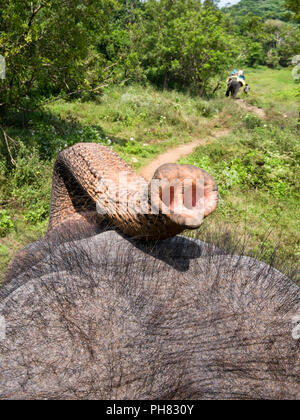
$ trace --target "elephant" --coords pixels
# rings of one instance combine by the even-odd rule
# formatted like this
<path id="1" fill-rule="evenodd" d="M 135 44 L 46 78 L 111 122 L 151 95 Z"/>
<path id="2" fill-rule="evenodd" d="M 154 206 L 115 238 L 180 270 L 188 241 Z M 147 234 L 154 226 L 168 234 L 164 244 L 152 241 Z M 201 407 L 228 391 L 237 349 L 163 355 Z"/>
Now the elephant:
<path id="1" fill-rule="evenodd" d="M 250 89 L 249 85 L 242 81 L 240 81 L 237 79 L 230 79 L 227 84 L 226 98 L 227 97 L 231 96 L 233 99 L 236 99 L 239 92 L 240 88 L 244 86 L 244 88 L 243 90 L 245 94 L 248 94 L 250 90 Z"/>
<path id="2" fill-rule="evenodd" d="M 241 87 L 243 86 L 242 83 L 236 80 L 231 80 L 228 84 L 226 93 L 226 97 L 228 97 L 231 95 L 233 99 L 236 99 L 238 93 Z"/>
<path id="3" fill-rule="evenodd" d="M 42 239 L 26 247 L 17 257 L 8 270 L 6 283 L 0 291 L 0 400 L 27 399 L 182 400 L 227 399 L 300 399 L 300 289 L 294 282 L 274 268 L 253 258 L 234 254 L 215 245 L 180 235 L 153 240 L 127 235 L 105 218 L 94 223 L 91 218 L 75 218 L 63 220 Z"/>

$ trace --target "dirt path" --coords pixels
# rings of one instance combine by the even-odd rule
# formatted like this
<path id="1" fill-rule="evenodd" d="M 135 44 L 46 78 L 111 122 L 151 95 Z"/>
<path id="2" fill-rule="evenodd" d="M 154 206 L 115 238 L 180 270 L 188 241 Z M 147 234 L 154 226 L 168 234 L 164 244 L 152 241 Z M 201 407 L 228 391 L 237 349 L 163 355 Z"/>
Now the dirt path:
<path id="1" fill-rule="evenodd" d="M 248 104 L 247 103 L 246 101 L 242 99 L 240 99 L 236 100 L 236 102 L 239 106 L 248 111 L 252 112 L 262 119 L 266 119 L 266 113 L 264 109 Z"/>
<path id="2" fill-rule="evenodd" d="M 226 129 L 217 131 L 212 135 L 204 139 L 200 139 L 188 144 L 184 144 L 176 148 L 171 149 L 164 153 L 160 155 L 143 168 L 141 168 L 139 172 L 146 180 L 150 180 L 154 174 L 155 170 L 160 166 L 166 163 L 173 163 L 177 161 L 182 157 L 190 155 L 194 150 L 196 148 L 200 145 L 204 145 L 209 141 L 216 138 L 229 134 L 230 129 Z"/>
<path id="3" fill-rule="evenodd" d="M 229 129 L 223 129 L 225 130 L 216 131 L 214 134 L 203 139 L 200 139 L 190 143 L 182 145 L 176 148 L 170 149 L 157 157 L 147 165 L 139 170 L 139 172 L 146 180 L 150 180 L 154 174 L 155 170 L 160 166 L 166 163 L 174 163 L 182 157 L 190 155 L 199 145 L 204 145 L 209 141 L 228 134 L 232 131 Z M 255 106 L 247 104 L 246 100 L 240 99 L 236 101 L 239 106 L 248 111 L 252 112 L 262 119 L 266 119 L 266 114 L 264 110 Z"/>

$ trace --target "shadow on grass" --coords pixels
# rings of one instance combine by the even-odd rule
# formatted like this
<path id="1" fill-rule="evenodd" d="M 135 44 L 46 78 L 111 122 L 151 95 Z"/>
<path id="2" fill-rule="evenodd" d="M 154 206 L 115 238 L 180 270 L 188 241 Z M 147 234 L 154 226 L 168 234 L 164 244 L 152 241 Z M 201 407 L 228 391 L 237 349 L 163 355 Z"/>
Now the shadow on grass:
<path id="1" fill-rule="evenodd" d="M 107 146 L 115 144 L 121 146 L 125 146 L 128 141 L 128 139 L 108 135 L 100 125 L 91 125 L 87 126 L 80 124 L 76 117 L 69 116 L 66 118 L 62 118 L 47 110 L 38 110 L 33 112 L 12 112 L 6 116 L 4 129 L 11 138 L 16 141 L 10 144 L 11 152 L 14 158 L 18 155 L 20 143 L 24 145 L 26 149 L 30 149 L 34 148 L 38 151 L 39 155 L 42 160 L 51 160 L 56 157 L 60 151 L 79 142 L 95 142 Z M 5 141 L 0 141 L 0 161 L 4 158 L 10 167 L 10 158 Z"/>

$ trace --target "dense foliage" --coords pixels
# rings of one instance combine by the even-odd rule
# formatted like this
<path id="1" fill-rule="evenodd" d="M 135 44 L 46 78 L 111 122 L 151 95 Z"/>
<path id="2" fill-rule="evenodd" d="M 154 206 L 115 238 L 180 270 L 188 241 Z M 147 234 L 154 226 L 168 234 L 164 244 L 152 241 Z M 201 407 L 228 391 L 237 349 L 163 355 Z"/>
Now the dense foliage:
<path id="1" fill-rule="evenodd" d="M 139 49 L 142 65 L 148 78 L 156 83 L 161 84 L 166 88 L 171 84 L 178 87 L 189 86 L 196 92 L 202 94 L 208 91 L 209 82 L 217 75 L 222 75 L 237 55 L 234 45 L 234 39 L 226 30 L 223 14 L 210 5 L 204 6 L 197 0 L 189 0 L 174 2 L 167 0 L 161 0 L 158 4 L 157 0 L 150 0 L 146 3 L 142 22 L 139 27 L 141 34 Z"/>
<path id="2" fill-rule="evenodd" d="M 285 0 L 285 4 L 287 8 L 295 13 L 294 20 L 300 22 L 300 4 L 299 0 Z"/>
<path id="3" fill-rule="evenodd" d="M 0 0 L 0 54 L 6 58 L 6 79 L 1 82 L 0 100 L 1 114 L 7 107 L 23 107 L 37 103 L 44 97 L 54 93 L 71 92 L 93 82 L 89 76 L 96 57 L 92 57 L 94 36 L 98 30 L 104 27 L 107 20 L 107 14 L 113 4 L 110 0 L 86 0 L 70 0 L 61 2 L 60 0 L 45 0 L 32 2 L 28 0 Z M 97 55 L 97 60 L 102 58 Z"/>
<path id="4" fill-rule="evenodd" d="M 6 80 L 0 80 L 0 118 L 4 116 L 7 109 L 33 108 L 49 97 L 63 95 L 84 97 L 88 95 L 101 93 L 103 86 L 114 82 L 148 80 L 162 87 L 188 88 L 199 95 L 210 94 L 232 66 L 266 64 L 272 67 L 289 64 L 292 57 L 300 52 L 300 25 L 284 22 L 280 19 L 299 12 L 296 1 L 260 1 L 242 0 L 239 4 L 228 9 L 229 14 L 219 10 L 215 1 L 183 0 L 66 0 L 62 2 L 58 0 L 0 0 L 0 54 L 6 58 Z"/>
<path id="5" fill-rule="evenodd" d="M 273 68 L 279 65 L 286 67 L 291 64 L 292 58 L 300 52 L 300 26 L 289 23 L 285 23 L 280 20 L 267 20 L 264 23 L 260 17 L 252 15 L 247 15 L 236 29 L 241 39 L 241 43 L 244 43 L 243 51 L 244 55 L 244 60 L 247 65 L 252 66 L 258 64 L 266 65 Z"/>
<path id="6" fill-rule="evenodd" d="M 247 14 L 252 14 L 260 17 L 264 20 L 271 19 L 276 19 L 287 20 L 291 17 L 291 13 L 287 9 L 284 0 L 241 0 L 240 2 L 228 8 L 223 9 L 229 11 L 230 14 L 237 22 L 243 19 L 243 17 L 249 15 Z"/>
<path id="7" fill-rule="evenodd" d="M 298 0 L 294 1 L 274 0 L 241 0 L 239 3 L 223 10 L 234 22 L 233 29 L 238 35 L 241 43 L 243 45 L 242 50 L 244 63 L 251 66 L 260 64 L 275 68 L 279 65 L 284 66 L 290 65 L 293 56 L 299 54 L 300 50 L 300 26 L 294 23 L 297 21 L 297 8 L 299 4 Z"/>

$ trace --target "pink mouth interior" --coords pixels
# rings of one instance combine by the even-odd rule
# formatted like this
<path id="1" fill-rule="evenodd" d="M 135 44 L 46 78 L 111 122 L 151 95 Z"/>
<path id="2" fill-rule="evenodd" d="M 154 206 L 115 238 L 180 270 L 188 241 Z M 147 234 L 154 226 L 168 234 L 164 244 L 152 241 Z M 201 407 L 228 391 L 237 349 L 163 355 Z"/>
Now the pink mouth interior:
<path id="1" fill-rule="evenodd" d="M 191 187 L 186 189 L 184 195 L 184 190 L 179 188 L 175 188 L 174 186 L 170 186 L 170 198 L 167 194 L 163 194 L 161 189 L 160 192 L 160 198 L 162 202 L 170 211 L 170 213 L 180 214 L 190 217 L 195 216 L 195 211 L 199 212 L 199 202 L 201 198 L 201 193 L 197 189 L 195 184 L 193 183 Z"/>

